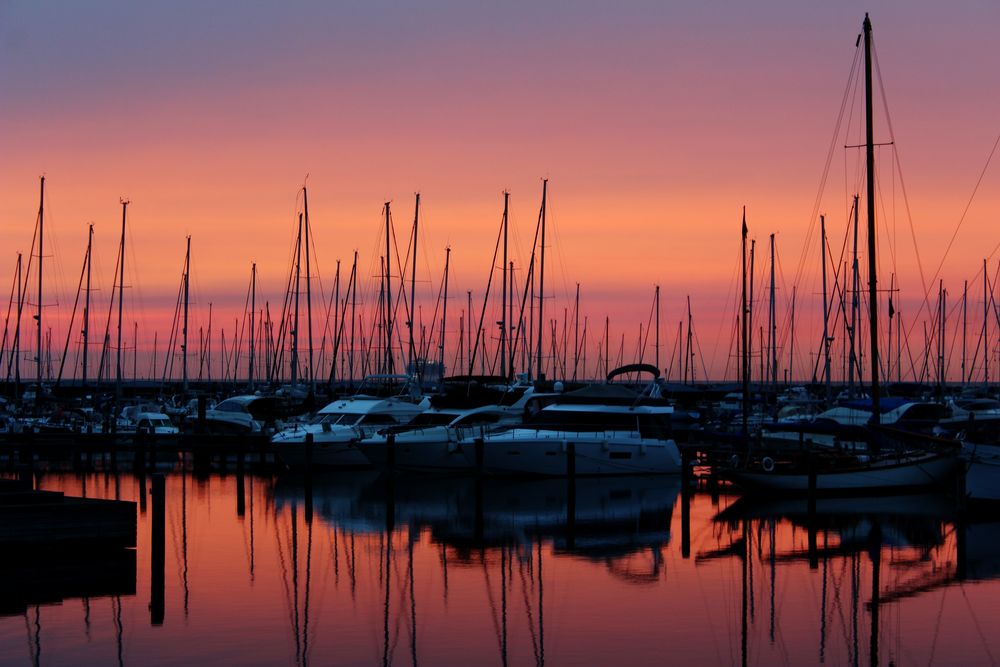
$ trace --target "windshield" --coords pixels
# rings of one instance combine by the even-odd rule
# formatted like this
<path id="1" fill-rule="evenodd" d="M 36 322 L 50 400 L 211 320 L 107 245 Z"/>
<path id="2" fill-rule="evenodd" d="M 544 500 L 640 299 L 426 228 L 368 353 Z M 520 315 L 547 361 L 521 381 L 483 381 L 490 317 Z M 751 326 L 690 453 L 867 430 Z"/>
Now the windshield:
<path id="1" fill-rule="evenodd" d="M 331 413 L 318 415 L 312 420 L 311 424 L 326 424 L 333 425 L 335 424 L 348 426 L 356 424 L 364 415 L 360 413 Z"/>

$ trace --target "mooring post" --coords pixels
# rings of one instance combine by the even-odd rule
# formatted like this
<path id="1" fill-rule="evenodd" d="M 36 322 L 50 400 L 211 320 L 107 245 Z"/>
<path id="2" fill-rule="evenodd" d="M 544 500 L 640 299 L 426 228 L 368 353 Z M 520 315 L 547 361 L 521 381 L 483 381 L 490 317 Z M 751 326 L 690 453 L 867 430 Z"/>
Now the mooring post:
<path id="1" fill-rule="evenodd" d="M 146 484 L 147 480 L 145 467 L 140 459 L 137 458 L 134 463 L 136 469 L 135 473 L 138 477 L 139 495 L 139 509 L 141 515 L 145 515 L 147 510 L 147 491 Z"/>
<path id="2" fill-rule="evenodd" d="M 152 502 L 151 533 L 151 570 L 150 619 L 151 625 L 158 626 L 162 625 L 164 620 L 165 576 L 165 477 L 163 473 L 155 473 L 151 476 L 152 484 L 151 492 Z"/>
<path id="3" fill-rule="evenodd" d="M 245 467 L 243 446 L 241 444 L 237 446 L 236 477 L 237 507 L 237 516 L 241 518 L 245 516 Z"/>
<path id="4" fill-rule="evenodd" d="M 396 437 L 395 433 L 388 433 L 386 437 L 386 465 L 389 471 L 394 470 L 396 461 Z"/>
<path id="5" fill-rule="evenodd" d="M 574 442 L 568 442 L 566 445 L 566 474 L 571 480 L 575 480 L 576 474 L 576 446 Z"/>
<path id="6" fill-rule="evenodd" d="M 313 490 L 312 467 L 314 443 L 314 433 L 308 432 L 305 436 L 305 458 L 304 481 L 305 507 L 305 518 L 307 523 L 311 523 L 313 512 Z"/>
<path id="7" fill-rule="evenodd" d="M 575 473 L 567 478 L 566 526 L 566 542 L 567 548 L 571 550 L 575 548 L 577 504 L 577 497 L 576 478 Z"/>
<path id="8" fill-rule="evenodd" d="M 198 396 L 198 413 L 196 431 L 199 435 L 205 433 L 206 428 L 207 395 L 202 394 Z"/>
<path id="9" fill-rule="evenodd" d="M 818 488 L 817 480 L 816 461 L 811 451 L 807 456 L 808 476 L 808 504 L 807 508 L 808 516 L 808 549 L 809 567 L 812 571 L 818 569 L 816 501 Z"/>
<path id="10" fill-rule="evenodd" d="M 685 447 L 681 451 L 681 464 L 682 468 L 681 475 L 681 554 L 683 559 L 690 559 L 690 532 L 691 470 L 690 453 Z"/>
<path id="11" fill-rule="evenodd" d="M 477 475 L 482 475 L 484 471 L 484 438 L 481 436 L 474 439 L 475 466 Z"/>

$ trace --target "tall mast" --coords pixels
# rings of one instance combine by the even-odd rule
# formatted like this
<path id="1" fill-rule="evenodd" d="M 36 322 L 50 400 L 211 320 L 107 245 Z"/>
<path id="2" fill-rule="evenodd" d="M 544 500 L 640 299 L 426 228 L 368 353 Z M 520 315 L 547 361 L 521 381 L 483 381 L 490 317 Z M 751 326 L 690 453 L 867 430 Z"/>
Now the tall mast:
<path id="1" fill-rule="evenodd" d="M 750 242 L 748 279 L 749 283 L 749 293 L 747 305 L 748 311 L 748 337 L 747 342 L 748 344 L 747 351 L 748 385 L 752 385 L 752 375 L 753 367 L 752 363 L 754 302 L 755 246 L 755 239 L 751 239 Z"/>
<path id="2" fill-rule="evenodd" d="M 354 378 L 355 333 L 356 323 L 357 287 L 356 273 L 357 269 L 358 252 L 355 249 L 353 259 L 351 279 L 351 288 L 352 292 L 350 347 L 348 360 L 349 378 L 353 385 Z"/>
<path id="3" fill-rule="evenodd" d="M 384 271 L 385 279 L 384 301 L 385 307 L 385 347 L 384 354 L 385 361 L 384 372 L 389 374 L 393 373 L 392 342 L 392 314 L 391 281 L 390 245 L 391 235 L 391 223 L 390 202 L 385 202 L 385 231 L 386 247 Z"/>
<path id="4" fill-rule="evenodd" d="M 793 370 L 794 358 L 795 330 L 795 308 L 797 287 L 793 285 L 790 319 L 789 354 L 788 381 L 791 384 L 794 380 L 794 374 Z"/>
<path id="5" fill-rule="evenodd" d="M 659 372 L 660 369 L 660 285 L 655 285 L 655 319 L 655 364 Z"/>
<path id="6" fill-rule="evenodd" d="M 82 386 L 87 387 L 88 356 L 89 340 L 89 325 L 91 278 L 92 254 L 93 224 L 91 223 L 88 230 L 87 262 L 86 275 L 86 284 L 84 308 L 83 315 L 82 340 Z"/>
<path id="7" fill-rule="evenodd" d="M 186 394 L 189 388 L 188 377 L 188 335 L 189 313 L 189 285 L 191 236 L 188 235 L 186 241 L 186 253 L 184 266 L 183 285 L 183 312 L 182 343 L 181 347 L 182 357 L 182 392 Z"/>
<path id="8" fill-rule="evenodd" d="M 116 401 L 121 399 L 122 393 L 122 366 L 121 353 L 122 331 L 123 301 L 123 292 L 125 257 L 126 225 L 126 219 L 128 200 L 122 199 L 122 220 L 119 255 L 120 259 L 120 270 L 119 274 L 117 340 L 116 357 Z"/>
<path id="9" fill-rule="evenodd" d="M 444 369 L 445 353 L 446 322 L 448 296 L 448 285 L 450 258 L 450 246 L 446 248 L 446 259 L 444 271 L 443 299 L 441 325 L 439 341 L 439 359 L 441 378 L 445 375 Z"/>
<path id="10" fill-rule="evenodd" d="M 983 264 L 983 299 L 983 328 L 982 332 L 984 356 L 984 388 L 988 389 L 989 383 L 989 365 L 990 351 L 988 339 L 988 333 L 989 287 L 987 268 L 987 261 L 984 257 Z"/>
<path id="11" fill-rule="evenodd" d="M 822 281 L 823 316 L 823 357 L 824 367 L 823 376 L 826 398 L 829 402 L 831 396 L 830 379 L 830 341 L 828 325 L 829 309 L 827 294 L 826 249 L 825 216 L 821 215 L 821 259 Z"/>
<path id="12" fill-rule="evenodd" d="M 18 252 L 17 257 L 16 273 L 17 275 L 17 301 L 18 305 L 17 310 L 15 331 L 12 349 L 12 355 L 14 363 L 15 400 L 20 402 L 20 343 L 21 321 L 24 297 L 23 291 L 24 285 L 22 281 L 23 274 L 22 263 L 22 253 Z"/>
<path id="13" fill-rule="evenodd" d="M 248 366 L 248 381 L 249 389 L 252 391 L 254 387 L 254 376 L 256 344 L 255 311 L 256 285 L 256 264 L 254 261 L 251 271 L 251 298 L 250 321 L 249 355 Z"/>
<path id="14" fill-rule="evenodd" d="M 416 318 L 415 295 L 415 286 L 418 240 L 418 231 L 420 196 L 419 192 L 415 194 L 415 209 L 413 225 L 413 234 L 411 268 L 411 277 L 408 326 L 409 342 L 408 359 L 409 357 L 409 373 L 417 374 L 417 363 L 414 340 L 414 323 Z"/>
<path id="15" fill-rule="evenodd" d="M 43 286 L 43 260 L 44 198 L 45 176 L 40 176 L 40 193 L 38 217 L 38 248 L 37 297 L 38 301 L 36 318 L 37 322 L 36 365 L 36 385 L 35 404 L 39 406 L 42 396 L 43 361 L 42 346 L 42 338 L 43 324 L 42 320 Z"/>
<path id="16" fill-rule="evenodd" d="M 546 205 L 547 195 L 547 179 L 543 179 L 543 189 L 540 216 L 541 235 L 540 256 L 539 286 L 538 297 L 538 329 L 537 352 L 537 374 L 540 380 L 543 376 L 542 358 L 543 342 L 543 314 L 544 292 L 545 242 Z"/>
<path id="17" fill-rule="evenodd" d="M 294 387 L 297 381 L 298 367 L 299 317 L 299 307 L 301 268 L 302 233 L 303 229 L 303 215 L 301 212 L 298 217 L 298 230 L 296 246 L 295 275 L 294 302 L 294 319 L 292 328 L 291 369 L 291 383 Z"/>
<path id="18" fill-rule="evenodd" d="M 576 289 L 574 311 L 574 353 L 573 357 L 574 363 L 572 380 L 577 381 L 579 359 L 579 314 L 580 292 L 580 283 L 576 283 Z"/>
<path id="19" fill-rule="evenodd" d="M 307 189 L 303 185 L 304 223 L 304 237 L 306 260 L 306 294 L 307 298 L 306 303 L 307 313 L 308 343 L 309 347 L 308 360 L 309 364 L 308 373 L 310 392 L 315 393 L 314 351 L 311 300 L 310 238 L 311 234 L 309 223 Z"/>
<path id="20" fill-rule="evenodd" d="M 507 369 L 507 351 L 508 347 L 507 334 L 508 329 L 507 314 L 507 303 L 508 281 L 507 267 L 508 261 L 508 224 L 509 192 L 504 190 L 503 228 L 503 245 L 501 303 L 500 344 L 500 374 L 506 381 L 509 377 Z"/>
<path id="21" fill-rule="evenodd" d="M 853 243 L 852 278 L 852 290 L 849 343 L 850 347 L 848 373 L 848 391 L 853 397 L 854 372 L 857 361 L 856 354 L 856 340 L 859 303 L 858 295 L 859 283 L 859 271 L 857 247 L 858 239 L 859 196 L 855 194 L 854 201 Z"/>
<path id="22" fill-rule="evenodd" d="M 742 435 L 747 436 L 749 414 L 749 374 L 748 343 L 748 319 L 747 296 L 747 251 L 746 247 L 748 231 L 744 205 L 743 210 L 741 240 L 741 283 L 742 287 L 741 308 L 741 352 L 742 420 Z"/>
<path id="23" fill-rule="evenodd" d="M 871 22 L 866 12 L 863 26 L 865 53 L 865 76 L 866 150 L 868 237 L 869 300 L 870 322 L 872 419 L 877 424 L 881 421 L 878 334 L 878 309 L 876 263 L 875 195 L 874 174 L 873 102 L 872 87 Z"/>
<path id="24" fill-rule="evenodd" d="M 963 385 L 967 381 L 966 376 L 967 335 L 967 301 L 968 281 L 966 280 L 963 284 L 962 315 L 962 346 L 961 369 L 961 381 Z"/>
<path id="25" fill-rule="evenodd" d="M 205 338 L 207 378 L 208 383 L 211 384 L 212 380 L 212 344 L 211 340 L 213 316 L 213 303 L 209 301 L 209 308 L 207 332 Z M 252 327 L 251 329 L 251 336 L 252 334 Z"/>
<path id="26" fill-rule="evenodd" d="M 775 235 L 773 232 L 770 236 L 770 277 L 769 332 L 770 344 L 769 346 L 771 355 L 770 362 L 770 368 L 771 382 L 776 392 L 777 384 L 777 354 L 775 292 L 776 288 L 775 283 Z"/>

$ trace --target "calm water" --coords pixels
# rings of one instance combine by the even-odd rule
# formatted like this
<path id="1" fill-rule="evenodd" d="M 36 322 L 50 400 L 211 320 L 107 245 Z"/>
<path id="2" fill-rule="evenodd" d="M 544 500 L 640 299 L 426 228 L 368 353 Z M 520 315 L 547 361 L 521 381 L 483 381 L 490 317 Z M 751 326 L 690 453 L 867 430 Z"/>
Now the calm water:
<path id="1" fill-rule="evenodd" d="M 994 665 L 1000 656 L 1000 521 L 957 528 L 947 501 L 933 497 L 820 502 L 811 533 L 804 503 L 754 504 L 700 492 L 691 497 L 689 543 L 684 538 L 684 511 L 675 478 L 579 480 L 573 502 L 565 480 L 517 482 L 430 478 L 399 479 L 392 485 L 373 472 L 316 476 L 309 487 L 302 477 L 245 477 L 167 473 L 165 600 L 161 625 L 150 605 L 150 507 L 135 476 L 99 473 L 43 475 L 40 486 L 73 494 L 141 501 L 135 581 L 105 576 L 102 564 L 87 566 L 97 581 L 15 610 L 7 603 L 0 619 L 0 663 L 56 665 L 306 665 L 577 665 L 581 664 L 830 665 Z"/>

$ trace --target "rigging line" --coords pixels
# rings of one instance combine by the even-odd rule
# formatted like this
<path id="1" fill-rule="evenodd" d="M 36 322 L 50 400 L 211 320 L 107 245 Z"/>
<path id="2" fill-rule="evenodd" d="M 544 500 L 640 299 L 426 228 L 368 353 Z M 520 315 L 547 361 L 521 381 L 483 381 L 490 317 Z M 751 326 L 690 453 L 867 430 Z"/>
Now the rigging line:
<path id="1" fill-rule="evenodd" d="M 794 283 L 799 284 L 807 261 L 808 252 L 815 229 L 815 220 L 818 214 L 830 168 L 835 151 L 842 124 L 851 86 L 860 71 L 860 58 L 861 50 L 856 46 L 854 55 L 845 87 L 826 158 L 821 174 L 819 186 L 810 215 L 810 221 L 804 247 L 795 275 Z"/>
<path id="2" fill-rule="evenodd" d="M 953 233 L 946 247 L 942 257 L 933 277 L 931 279 L 931 283 L 935 280 L 939 274 L 956 238 L 965 220 L 980 186 L 987 172 L 991 162 L 1000 144 L 1000 134 L 998 134 L 994 143 L 978 177 Z"/>
<path id="3" fill-rule="evenodd" d="M 873 43 L 872 48 L 874 66 L 881 94 L 882 105 L 891 141 L 893 145 L 896 158 L 895 166 L 898 173 L 901 191 L 902 193 L 919 273 L 924 294 L 921 308 L 911 326 L 919 319 L 920 312 L 925 308 L 929 309 L 928 297 L 930 292 L 920 256 L 913 219 L 905 183 L 899 163 L 899 153 L 895 138 L 894 130 L 888 106 L 884 83 L 881 73 L 877 52 Z"/>

